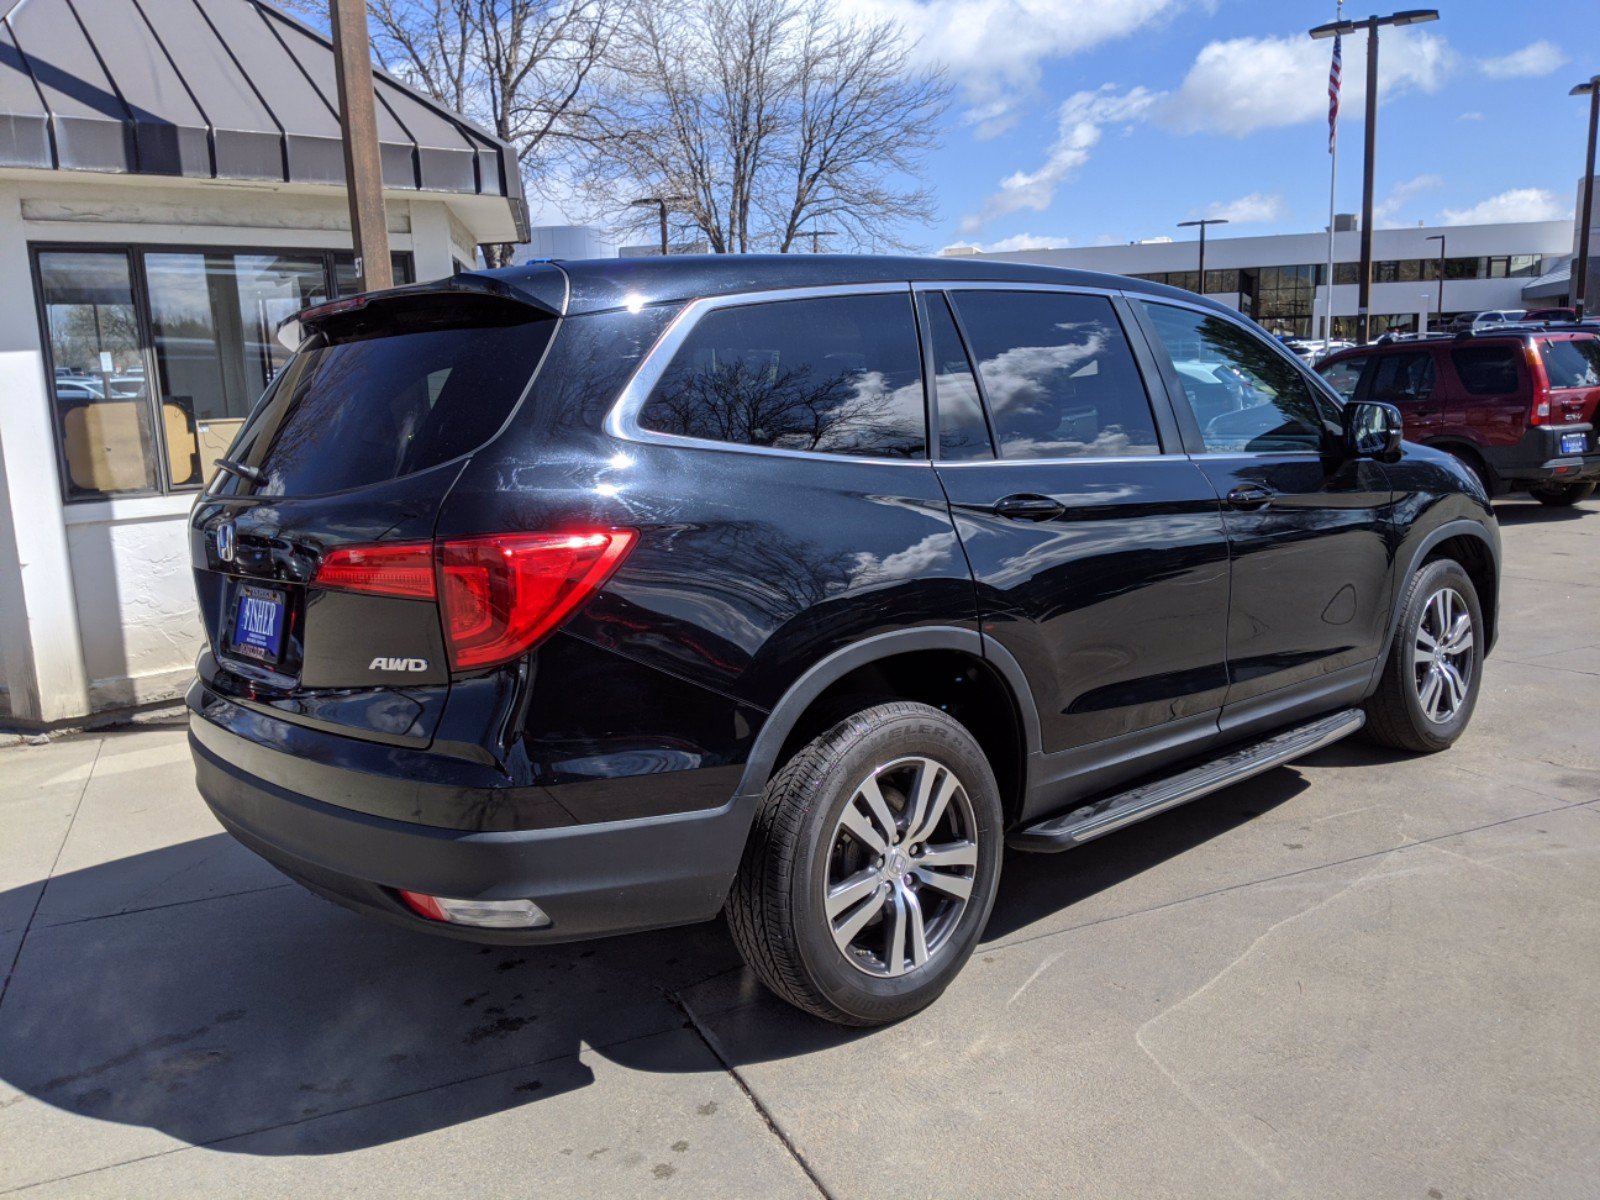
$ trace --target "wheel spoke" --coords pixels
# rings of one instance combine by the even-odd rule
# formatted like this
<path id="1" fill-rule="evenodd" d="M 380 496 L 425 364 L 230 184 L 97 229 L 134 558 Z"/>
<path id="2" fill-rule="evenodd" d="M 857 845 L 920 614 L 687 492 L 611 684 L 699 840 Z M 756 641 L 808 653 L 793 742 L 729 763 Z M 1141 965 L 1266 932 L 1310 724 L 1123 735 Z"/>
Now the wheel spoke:
<path id="1" fill-rule="evenodd" d="M 917 878 L 925 885 L 934 888 L 955 899 L 965 901 L 970 897 L 973 883 L 972 879 L 946 872 L 928 869 L 919 866 L 916 872 Z"/>
<path id="2" fill-rule="evenodd" d="M 883 796 L 876 777 L 868 777 L 859 790 L 858 795 L 866 802 L 869 812 L 878 823 L 888 845 L 896 844 L 898 840 L 898 830 L 894 817 Z"/>
<path id="3" fill-rule="evenodd" d="M 897 887 L 891 889 L 889 914 L 886 922 L 887 936 L 885 963 L 888 976 L 899 976 L 905 972 L 906 935 L 908 922 L 903 889 Z"/>
<path id="4" fill-rule="evenodd" d="M 888 844 L 881 833 L 860 810 L 854 799 L 845 809 L 841 819 L 841 825 L 853 835 L 857 840 L 866 845 L 875 853 L 881 855 L 888 849 Z"/>
<path id="5" fill-rule="evenodd" d="M 876 887 L 879 881 L 879 875 L 876 869 L 866 868 L 830 888 L 826 900 L 826 911 L 830 920 L 835 918 L 865 897 Z"/>
<path id="6" fill-rule="evenodd" d="M 1473 647 L 1473 639 L 1470 615 L 1462 612 L 1456 619 L 1442 643 L 1442 649 L 1445 654 L 1458 655 Z"/>
<path id="7" fill-rule="evenodd" d="M 1421 706 L 1426 714 L 1433 719 L 1437 719 L 1436 710 L 1436 704 L 1442 685 L 1442 679 L 1436 662 L 1428 671 L 1420 686 L 1419 699 Z"/>
<path id="8" fill-rule="evenodd" d="M 962 866 L 975 867 L 977 863 L 977 847 L 970 840 L 927 847 L 922 854 L 913 859 L 915 866 L 919 869 L 938 867 L 955 867 Z"/>
<path id="9" fill-rule="evenodd" d="M 888 888 L 878 888 L 873 891 L 866 900 L 841 921 L 832 926 L 833 935 L 837 945 L 848 953 L 852 942 L 863 927 L 883 909 L 887 896 Z"/>
<path id="10" fill-rule="evenodd" d="M 906 913 L 909 928 L 910 942 L 910 950 L 913 968 L 923 966 L 929 958 L 923 915 L 920 903 L 915 893 L 907 888 L 900 888 L 900 897 Z"/>
<path id="11" fill-rule="evenodd" d="M 954 774 L 946 769 L 938 768 L 936 785 L 932 790 L 932 796 L 929 804 L 917 812 L 915 821 L 907 826 L 906 840 L 911 843 L 922 842 L 936 830 L 960 784 Z"/>
<path id="12" fill-rule="evenodd" d="M 1448 694 L 1448 702 L 1447 711 L 1453 713 L 1464 701 L 1467 690 L 1466 680 L 1454 665 L 1442 660 L 1439 667 L 1441 677 Z"/>

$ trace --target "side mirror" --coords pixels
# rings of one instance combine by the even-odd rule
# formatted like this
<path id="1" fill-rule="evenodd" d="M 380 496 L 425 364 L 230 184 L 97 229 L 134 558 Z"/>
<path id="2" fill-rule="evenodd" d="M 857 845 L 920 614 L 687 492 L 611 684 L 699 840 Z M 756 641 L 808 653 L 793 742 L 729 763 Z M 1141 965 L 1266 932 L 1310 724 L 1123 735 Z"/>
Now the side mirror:
<path id="1" fill-rule="evenodd" d="M 1343 410 L 1344 441 L 1347 452 L 1353 457 L 1368 457 L 1384 462 L 1394 462 L 1400 459 L 1403 434 L 1403 418 L 1400 410 L 1391 404 L 1368 401 L 1347 404 Z"/>

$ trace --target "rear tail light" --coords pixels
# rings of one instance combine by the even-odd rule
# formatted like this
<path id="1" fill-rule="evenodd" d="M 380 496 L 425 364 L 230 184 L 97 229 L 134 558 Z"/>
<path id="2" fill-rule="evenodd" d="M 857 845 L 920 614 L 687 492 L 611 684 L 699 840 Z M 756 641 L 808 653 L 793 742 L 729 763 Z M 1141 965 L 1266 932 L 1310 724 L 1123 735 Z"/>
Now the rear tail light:
<path id="1" fill-rule="evenodd" d="M 631 529 L 566 533 L 506 534 L 425 542 L 336 548 L 325 555 L 312 582 L 318 587 L 439 603 L 452 670 L 491 666 L 519 656 L 554 631 L 597 591 L 631 549 L 637 536 Z"/>
<path id="2" fill-rule="evenodd" d="M 314 578 L 317 585 L 332 589 L 403 598 L 432 600 L 436 595 L 434 551 L 432 542 L 346 547 L 335 549 L 324 556 Z"/>
<path id="3" fill-rule="evenodd" d="M 440 592 L 447 641 L 454 670 L 489 665 L 513 658 L 547 636 L 595 592 L 631 548 L 635 536 L 631 530 L 566 534 L 515 534 L 446 541 L 439 548 Z"/>
<path id="4" fill-rule="evenodd" d="M 1529 424 L 1535 426 L 1549 424 L 1551 417 L 1551 390 L 1541 355 L 1535 341 L 1531 339 L 1524 343 L 1526 362 L 1532 386 L 1532 400 L 1529 413 Z"/>

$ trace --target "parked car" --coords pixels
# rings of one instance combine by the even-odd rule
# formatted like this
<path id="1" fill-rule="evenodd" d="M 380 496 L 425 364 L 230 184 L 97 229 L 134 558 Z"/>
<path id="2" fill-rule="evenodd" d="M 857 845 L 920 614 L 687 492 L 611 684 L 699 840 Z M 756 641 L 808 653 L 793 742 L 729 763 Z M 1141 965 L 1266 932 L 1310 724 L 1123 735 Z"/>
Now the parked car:
<path id="1" fill-rule="evenodd" d="M 1600 407 L 1600 338 L 1578 328 L 1507 329 L 1503 331 L 1357 348 L 1329 358 L 1316 369 L 1347 400 L 1393 403 L 1404 414 L 1406 438 L 1453 453 L 1477 476 L 1487 496 L 1524 489 L 1545 505 L 1568 506 L 1591 496 L 1600 478 L 1600 447 L 1594 430 Z"/>
<path id="2" fill-rule="evenodd" d="M 299 315 L 304 341 L 255 409 L 190 520 L 195 579 L 208 638 L 187 703 L 199 790 L 227 830 L 315 893 L 408 928 L 488 942 L 542 943 L 708 920 L 723 910 L 743 956 L 772 991 L 813 1014 L 859 1026 L 902 1018 L 934 1000 L 974 951 L 997 893 L 1003 848 L 1059 852 L 1292 759 L 1359 729 L 1411 752 L 1447 748 L 1468 724 L 1497 626 L 1500 536 L 1482 491 L 1452 456 L 1400 442 L 1400 415 L 1387 404 L 1345 404 L 1254 324 L 1218 305 L 1165 285 L 1002 262 L 815 255 L 529 264 L 339 301 Z"/>
<path id="3" fill-rule="evenodd" d="M 1576 321 L 1576 310 L 1568 307 L 1552 307 L 1526 311 L 1520 320 L 1524 323 L 1571 323 Z"/>
<path id="4" fill-rule="evenodd" d="M 1525 319 L 1526 311 L 1521 309 L 1503 309 L 1501 310 L 1489 310 L 1477 313 L 1471 320 L 1470 329 L 1480 330 L 1519 323 Z"/>

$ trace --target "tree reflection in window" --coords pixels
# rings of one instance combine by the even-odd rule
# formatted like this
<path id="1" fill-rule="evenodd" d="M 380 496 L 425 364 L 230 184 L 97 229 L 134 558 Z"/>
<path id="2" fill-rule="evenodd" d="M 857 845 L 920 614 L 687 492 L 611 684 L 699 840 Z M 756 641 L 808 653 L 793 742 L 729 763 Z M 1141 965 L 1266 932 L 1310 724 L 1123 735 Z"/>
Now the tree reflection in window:
<path id="1" fill-rule="evenodd" d="M 903 294 L 811 298 L 717 309 L 704 316 L 690 333 L 639 414 L 642 428 L 672 435 L 780 449 L 895 458 L 922 458 L 926 452 L 925 416 L 918 347 L 909 296 Z"/>
<path id="2" fill-rule="evenodd" d="M 1206 451 L 1220 453 L 1318 451 L 1322 447 L 1326 416 L 1298 369 L 1263 338 L 1228 318 L 1146 301 L 1144 305 L 1171 360 L 1198 423 Z"/>
<path id="3" fill-rule="evenodd" d="M 1157 454 L 1160 450 L 1149 402 L 1128 345 L 1107 298 L 1049 292 L 963 291 L 952 294 L 978 364 L 1002 458 L 1106 457 Z"/>

